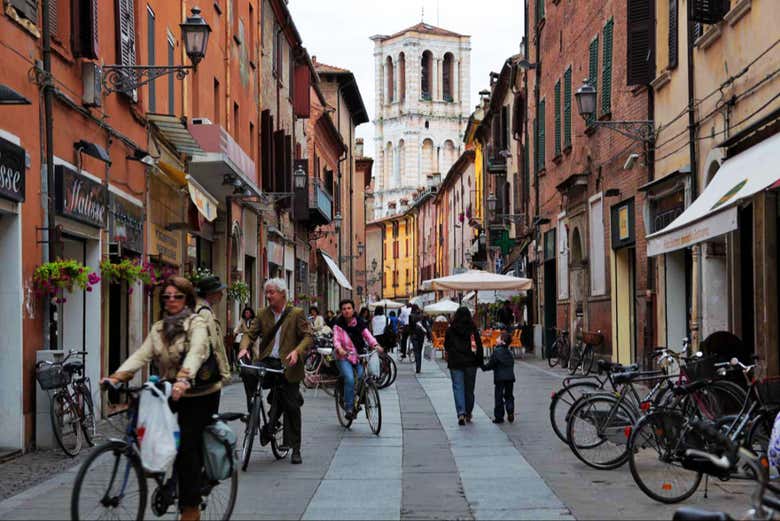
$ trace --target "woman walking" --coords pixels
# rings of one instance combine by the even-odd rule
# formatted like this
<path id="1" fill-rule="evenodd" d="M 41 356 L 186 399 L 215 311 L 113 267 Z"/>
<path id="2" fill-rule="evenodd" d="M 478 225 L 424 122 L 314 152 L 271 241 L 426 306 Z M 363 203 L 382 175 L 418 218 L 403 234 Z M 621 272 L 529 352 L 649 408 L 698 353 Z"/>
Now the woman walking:
<path id="1" fill-rule="evenodd" d="M 238 370 L 239 368 L 238 353 L 240 349 L 240 343 L 244 335 L 249 329 L 255 317 L 255 313 L 251 307 L 248 306 L 243 309 L 241 317 L 234 330 L 233 352 L 231 358 L 231 363 L 235 365 L 235 369 Z"/>
<path id="2" fill-rule="evenodd" d="M 432 341 L 432 335 L 429 322 L 422 312 L 417 304 L 412 304 L 411 309 L 411 313 L 409 317 L 409 336 L 414 350 L 416 369 L 416 373 L 420 373 L 421 369 L 423 344 L 426 337 Z"/>
<path id="3" fill-rule="evenodd" d="M 385 342 L 384 333 L 385 329 L 389 322 L 389 320 L 385 315 L 383 306 L 377 306 L 374 312 L 374 316 L 371 321 L 371 331 L 373 336 L 379 344 L 385 348 L 388 348 Z"/>
<path id="4" fill-rule="evenodd" d="M 210 356 L 209 334 L 206 321 L 193 311 L 196 304 L 196 294 L 192 283 L 185 278 L 176 276 L 166 280 L 160 295 L 161 306 L 164 310 L 163 318 L 153 325 L 151 331 L 140 348 L 134 353 L 111 375 L 103 380 L 115 384 L 129 381 L 137 371 L 147 366 L 150 362 L 154 363 L 162 379 L 176 379 L 172 390 L 173 410 L 177 412 L 180 429 L 180 447 L 174 464 L 178 480 L 178 496 L 182 520 L 200 520 L 201 480 L 203 463 L 202 448 L 202 432 L 212 420 L 211 416 L 218 413 L 222 381 L 193 388 L 200 367 Z"/>
<path id="5" fill-rule="evenodd" d="M 467 307 L 460 307 L 455 313 L 451 324 L 445 334 L 444 348 L 447 354 L 448 366 L 451 376 L 453 392 L 459 425 L 463 425 L 467 422 L 471 422 L 473 409 L 475 401 L 474 392 L 477 368 L 483 366 L 484 358 L 480 334 Z"/>

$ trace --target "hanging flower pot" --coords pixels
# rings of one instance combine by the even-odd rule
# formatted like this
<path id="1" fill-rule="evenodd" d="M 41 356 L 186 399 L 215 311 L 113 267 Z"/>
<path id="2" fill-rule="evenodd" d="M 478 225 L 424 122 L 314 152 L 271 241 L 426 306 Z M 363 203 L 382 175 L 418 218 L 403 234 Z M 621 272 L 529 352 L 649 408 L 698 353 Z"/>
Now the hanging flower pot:
<path id="1" fill-rule="evenodd" d="M 249 286 L 244 282 L 240 280 L 234 280 L 231 284 L 227 289 L 227 296 L 229 300 L 236 301 L 240 303 L 248 302 L 249 298 L 250 290 Z"/>
<path id="2" fill-rule="evenodd" d="M 91 292 L 94 285 L 102 279 L 92 269 L 73 259 L 58 259 L 53 261 L 42 264 L 36 268 L 33 274 L 33 287 L 37 294 L 55 296 L 59 295 L 56 300 L 57 304 L 67 300 L 62 296 L 63 291 L 72 292 L 76 287 Z"/>
<path id="3" fill-rule="evenodd" d="M 123 281 L 127 282 L 128 288 L 128 294 L 132 294 L 134 290 L 133 286 L 140 281 L 149 286 L 152 281 L 152 274 L 137 260 L 132 260 L 126 258 L 117 263 L 112 263 L 110 260 L 106 259 L 101 262 L 100 266 L 103 279 L 112 284 L 119 284 Z"/>

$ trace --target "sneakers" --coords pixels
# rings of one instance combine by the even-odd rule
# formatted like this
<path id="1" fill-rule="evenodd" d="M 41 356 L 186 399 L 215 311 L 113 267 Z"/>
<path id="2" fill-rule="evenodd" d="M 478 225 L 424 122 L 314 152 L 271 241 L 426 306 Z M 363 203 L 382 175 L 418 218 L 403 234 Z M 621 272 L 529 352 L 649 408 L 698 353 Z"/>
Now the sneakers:
<path id="1" fill-rule="evenodd" d="M 465 417 L 465 419 L 467 423 L 471 423 L 472 421 L 472 414 L 466 414 Z"/>
<path id="2" fill-rule="evenodd" d="M 507 416 L 507 418 L 508 422 L 513 423 L 515 418 L 513 413 L 509 413 Z"/>
<path id="3" fill-rule="evenodd" d="M 500 424 L 504 422 L 503 418 L 495 418 L 491 421 L 495 424 Z"/>
<path id="4" fill-rule="evenodd" d="M 294 464 L 300 464 L 302 463 L 302 459 L 301 454 L 299 449 L 293 449 L 292 455 L 291 458 L 291 463 Z"/>
<path id="5" fill-rule="evenodd" d="M 351 409 L 346 411 L 344 416 L 346 420 L 348 420 L 350 421 L 355 419 L 356 415 L 355 411 Z"/>
<path id="6" fill-rule="evenodd" d="M 460 415 L 458 418 L 458 424 L 462 426 L 465 425 L 466 422 L 465 417 L 464 415 Z"/>

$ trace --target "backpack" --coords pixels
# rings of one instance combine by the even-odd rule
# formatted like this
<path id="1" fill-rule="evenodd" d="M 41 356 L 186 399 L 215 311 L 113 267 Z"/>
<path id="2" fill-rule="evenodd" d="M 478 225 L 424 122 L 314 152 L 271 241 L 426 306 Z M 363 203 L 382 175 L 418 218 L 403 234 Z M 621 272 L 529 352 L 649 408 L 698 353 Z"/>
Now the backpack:
<path id="1" fill-rule="evenodd" d="M 385 345 L 385 347 L 390 346 L 394 346 L 397 342 L 397 337 L 391 321 L 386 316 L 386 324 L 383 331 L 383 338 Z"/>
<path id="2" fill-rule="evenodd" d="M 226 479 L 233 474 L 236 462 L 235 457 L 237 439 L 236 435 L 224 421 L 218 421 L 205 427 L 203 434 L 203 457 L 206 476 L 211 480 L 216 481 L 221 481 Z"/>

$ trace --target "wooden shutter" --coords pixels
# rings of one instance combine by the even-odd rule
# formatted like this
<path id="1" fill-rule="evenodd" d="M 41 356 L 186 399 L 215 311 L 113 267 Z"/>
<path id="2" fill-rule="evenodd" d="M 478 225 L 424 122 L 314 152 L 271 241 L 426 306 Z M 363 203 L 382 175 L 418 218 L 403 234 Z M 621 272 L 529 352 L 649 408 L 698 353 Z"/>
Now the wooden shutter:
<path id="1" fill-rule="evenodd" d="M 554 89 L 554 126 L 555 124 L 554 133 L 554 143 L 555 151 L 554 155 L 557 156 L 561 154 L 561 84 L 560 79 L 556 83 Z"/>
<path id="2" fill-rule="evenodd" d="M 25 18 L 36 24 L 38 23 L 38 0 L 9 0 L 8 4 L 15 8 L 18 13 Z"/>
<path id="3" fill-rule="evenodd" d="M 284 152 L 285 156 L 284 171 L 284 191 L 291 192 L 293 188 L 292 179 L 293 166 L 292 155 L 292 137 L 289 135 L 285 135 L 285 148 Z"/>
<path id="4" fill-rule="evenodd" d="M 679 9 L 678 0 L 669 0 L 669 15 L 668 54 L 669 52 L 668 67 L 670 70 L 676 68 L 678 64 L 679 40 L 678 34 L 679 28 Z"/>
<path id="5" fill-rule="evenodd" d="M 542 170 L 545 168 L 545 111 L 546 100 L 541 100 L 539 107 L 539 158 L 540 164 L 539 169 Z"/>
<path id="6" fill-rule="evenodd" d="M 132 66 L 136 64 L 136 47 L 135 24 L 134 0 L 116 0 L 116 11 L 118 15 L 116 19 L 117 49 L 117 63 L 121 65 Z M 135 90 L 131 89 L 124 89 L 123 93 L 135 99 Z"/>
<path id="7" fill-rule="evenodd" d="M 303 118 L 309 118 L 310 113 L 311 72 L 307 64 L 295 65 L 295 77 L 293 83 L 294 88 L 293 97 L 293 104 L 296 117 Z"/>
<path id="8" fill-rule="evenodd" d="M 273 156 L 273 176 L 274 180 L 273 187 L 273 192 L 280 192 L 284 191 L 284 130 L 274 131 L 273 138 L 274 153 Z"/>
<path id="9" fill-rule="evenodd" d="M 614 22 L 611 18 L 606 24 L 603 31 L 604 40 L 603 45 L 602 92 L 602 114 L 607 114 L 611 113 L 611 97 L 612 61 L 613 39 L 613 30 Z"/>
<path id="10" fill-rule="evenodd" d="M 588 78 L 591 85 L 595 88 L 598 94 L 598 35 L 591 42 L 589 48 L 589 71 Z M 587 119 L 587 125 L 591 126 L 595 120 L 595 114 Z"/>
<path id="11" fill-rule="evenodd" d="M 627 47 L 627 85 L 633 85 L 637 84 L 644 85 L 649 83 L 654 73 L 653 39 L 654 35 L 654 8 L 655 2 L 651 0 L 628 0 Z"/>
<path id="12" fill-rule="evenodd" d="M 519 140 L 521 133 L 522 135 L 523 119 L 523 110 L 524 102 L 522 94 L 519 92 L 514 94 L 512 118 L 512 133 L 514 138 Z"/>
<path id="13" fill-rule="evenodd" d="M 263 191 L 273 191 L 273 171 L 272 167 L 273 163 L 272 141 L 273 127 L 273 118 L 270 113 L 270 110 L 263 110 L 261 114 L 261 175 L 262 179 L 261 184 Z"/>
<path id="14" fill-rule="evenodd" d="M 508 151 L 509 149 L 509 106 L 502 106 L 501 119 L 501 149 Z"/>
<path id="15" fill-rule="evenodd" d="M 533 159 L 534 167 L 534 172 L 538 174 L 539 168 L 539 138 L 538 117 L 533 120 L 534 157 Z M 538 115 L 538 104 L 537 106 L 537 117 Z"/>
<path id="16" fill-rule="evenodd" d="M 49 22 L 49 33 L 52 38 L 59 40 L 59 34 L 58 30 L 59 26 L 58 15 L 58 0 L 49 0 L 48 4 Z"/>
<path id="17" fill-rule="evenodd" d="M 571 83 L 572 73 L 571 65 L 564 73 L 564 120 L 563 128 L 564 142 L 563 144 L 564 148 L 571 146 L 571 119 L 572 85 Z"/>

